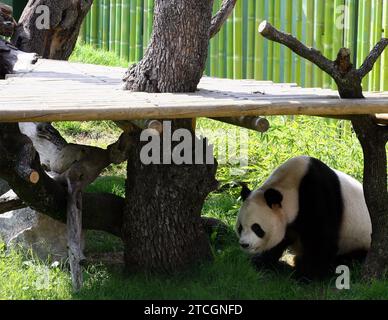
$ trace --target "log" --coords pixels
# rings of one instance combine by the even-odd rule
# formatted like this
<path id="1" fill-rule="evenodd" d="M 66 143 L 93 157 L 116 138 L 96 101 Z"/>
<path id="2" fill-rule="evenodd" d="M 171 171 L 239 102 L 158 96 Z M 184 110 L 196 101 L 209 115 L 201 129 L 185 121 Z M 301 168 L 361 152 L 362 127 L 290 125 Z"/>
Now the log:
<path id="1" fill-rule="evenodd" d="M 243 116 L 239 117 L 229 117 L 231 118 L 226 117 L 216 118 L 212 117 L 211 119 L 212 119 L 230 124 L 245 128 L 263 133 L 267 131 L 269 131 L 268 130 L 270 126 L 269 122 L 266 118 L 250 116 Z"/>
<path id="2" fill-rule="evenodd" d="M 2 214 L 6 213 L 10 211 L 21 209 L 26 207 L 26 206 L 20 198 L 11 190 L 6 193 L 0 197 L 0 214 Z"/>

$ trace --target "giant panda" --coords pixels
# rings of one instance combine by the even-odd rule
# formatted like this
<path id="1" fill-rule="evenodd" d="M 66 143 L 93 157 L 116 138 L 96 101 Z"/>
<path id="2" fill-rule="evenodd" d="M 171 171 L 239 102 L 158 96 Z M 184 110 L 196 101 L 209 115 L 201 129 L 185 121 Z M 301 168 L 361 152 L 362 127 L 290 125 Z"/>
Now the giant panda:
<path id="1" fill-rule="evenodd" d="M 340 262 L 355 258 L 362 260 L 366 255 L 370 247 L 372 229 L 370 217 L 364 197 L 362 185 L 352 177 L 331 168 L 319 160 L 308 156 L 300 156 L 289 160 L 276 169 L 261 187 L 255 191 L 251 191 L 244 185 L 241 194 L 243 203 L 239 212 L 236 227 L 240 245 L 243 250 L 255 257 L 254 261 L 261 267 L 276 264 L 286 249 L 291 249 L 295 255 L 294 263 L 296 270 L 295 275 L 303 279 L 316 279 L 329 275 L 330 270 Z"/>

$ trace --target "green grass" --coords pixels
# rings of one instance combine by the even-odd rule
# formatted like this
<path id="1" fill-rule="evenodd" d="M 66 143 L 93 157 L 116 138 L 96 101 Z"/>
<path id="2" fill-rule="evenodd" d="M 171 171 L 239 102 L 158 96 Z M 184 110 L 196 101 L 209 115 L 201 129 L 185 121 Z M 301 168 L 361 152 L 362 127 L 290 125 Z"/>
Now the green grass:
<path id="1" fill-rule="evenodd" d="M 291 272 L 286 270 L 282 272 L 256 272 L 247 257 L 238 247 L 233 228 L 240 203 L 238 189 L 227 189 L 223 192 L 210 194 L 203 208 L 203 215 L 223 220 L 229 227 L 229 234 L 211 240 L 215 255 L 213 262 L 198 266 L 184 273 L 168 277 L 164 276 L 137 274 L 124 274 L 120 266 L 112 266 L 101 264 L 90 264 L 84 271 L 85 282 L 83 290 L 75 296 L 72 292 L 69 273 L 65 266 L 52 266 L 18 250 L 6 253 L 5 248 L 0 245 L 0 299 L 388 299 L 387 281 L 377 281 L 371 284 L 361 283 L 359 265 L 352 269 L 351 291 L 336 291 L 333 279 L 306 285 L 295 282 L 291 277 Z M 310 117 L 270 117 L 271 127 L 267 133 L 261 134 L 246 130 L 240 132 L 250 135 L 248 148 L 249 164 L 239 176 L 232 175 L 236 166 L 228 165 L 220 165 L 216 176 L 222 185 L 237 180 L 248 181 L 253 188 L 259 186 L 278 165 L 291 157 L 304 154 L 317 157 L 333 167 L 343 171 L 361 180 L 363 163 L 361 148 L 349 122 Z M 105 147 L 119 137 L 120 131 L 111 121 L 98 122 L 64 122 L 55 124 L 68 141 L 94 145 Z M 124 196 L 125 165 L 109 167 L 99 179 L 87 189 L 91 192 L 112 192 L 120 196 Z M 118 238 L 100 232 L 88 231 L 86 235 L 86 253 L 118 252 L 123 250 L 123 245 Z M 227 139 L 236 128 L 213 120 L 199 119 L 197 129 L 202 130 L 212 128 L 213 132 L 207 135 L 217 151 L 219 145 L 225 145 Z M 112 65 L 123 65 L 114 57 L 104 52 L 85 46 L 78 46 L 71 60 Z M 48 288 L 40 284 L 48 276 Z M 218 130 L 233 130 L 227 133 Z"/>
<path id="2" fill-rule="evenodd" d="M 125 61 L 119 58 L 112 52 L 105 51 L 101 49 L 95 48 L 90 45 L 80 45 L 78 42 L 69 61 L 75 62 L 79 62 L 91 64 L 111 66 L 128 67 L 128 62 Z"/>

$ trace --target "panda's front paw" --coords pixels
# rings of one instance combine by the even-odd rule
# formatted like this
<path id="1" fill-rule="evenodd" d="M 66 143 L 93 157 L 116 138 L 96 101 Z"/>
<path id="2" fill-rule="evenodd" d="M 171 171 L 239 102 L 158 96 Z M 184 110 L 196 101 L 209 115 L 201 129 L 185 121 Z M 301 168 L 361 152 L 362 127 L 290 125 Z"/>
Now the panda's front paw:
<path id="1" fill-rule="evenodd" d="M 257 254 L 251 258 L 251 262 L 255 268 L 256 270 L 269 269 L 276 269 L 279 263 L 279 261 L 276 261 L 272 259 L 270 259 L 264 254 Z"/>

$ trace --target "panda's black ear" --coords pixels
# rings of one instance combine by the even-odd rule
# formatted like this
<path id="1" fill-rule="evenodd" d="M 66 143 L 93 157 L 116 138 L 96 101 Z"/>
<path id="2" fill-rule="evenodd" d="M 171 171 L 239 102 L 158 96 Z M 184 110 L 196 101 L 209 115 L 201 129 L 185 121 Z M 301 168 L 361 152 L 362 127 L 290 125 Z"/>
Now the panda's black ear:
<path id="1" fill-rule="evenodd" d="M 274 205 L 278 205 L 280 207 L 283 200 L 283 195 L 277 190 L 273 189 L 269 189 L 265 191 L 264 196 L 265 199 L 267 204 L 270 208 L 273 208 Z"/>
<path id="2" fill-rule="evenodd" d="M 248 198 L 252 191 L 249 188 L 246 183 L 240 183 L 240 184 L 242 187 L 240 195 L 241 195 L 241 199 L 244 201 Z"/>

